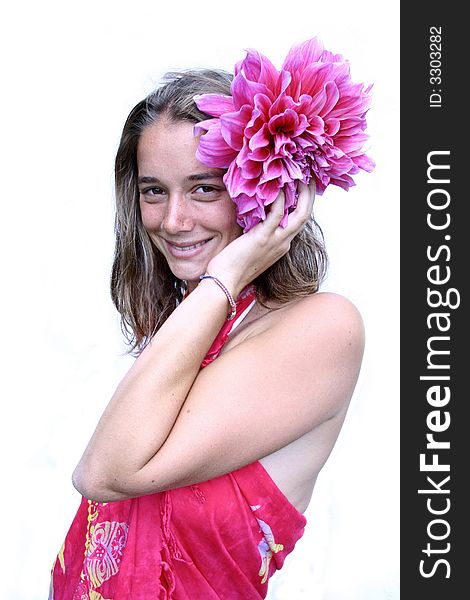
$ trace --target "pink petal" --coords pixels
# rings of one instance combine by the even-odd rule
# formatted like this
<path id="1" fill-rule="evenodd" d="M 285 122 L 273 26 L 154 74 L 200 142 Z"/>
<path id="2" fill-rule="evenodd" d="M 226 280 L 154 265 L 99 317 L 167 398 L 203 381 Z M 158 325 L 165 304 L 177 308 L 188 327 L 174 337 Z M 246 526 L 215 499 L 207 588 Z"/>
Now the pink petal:
<path id="1" fill-rule="evenodd" d="M 252 210 L 259 208 L 259 203 L 255 196 L 250 196 L 246 194 L 239 194 L 235 199 L 238 209 L 239 214 L 244 214 Z"/>
<path id="2" fill-rule="evenodd" d="M 338 132 L 341 126 L 341 122 L 339 119 L 329 118 L 325 120 L 325 130 L 328 135 L 333 136 Z"/>
<path id="3" fill-rule="evenodd" d="M 302 172 L 299 165 L 295 161 L 288 159 L 284 159 L 283 164 L 284 162 L 285 170 L 288 176 L 285 181 L 297 179 L 302 179 Z"/>
<path id="4" fill-rule="evenodd" d="M 247 179 L 247 186 L 252 182 L 256 182 L 261 175 L 263 170 L 263 163 L 253 160 L 246 160 L 240 168 L 240 170 L 244 178 Z M 251 190 L 251 186 L 249 189 Z"/>
<path id="5" fill-rule="evenodd" d="M 248 178 L 246 174 L 243 172 L 243 168 L 237 166 L 235 161 L 233 161 L 224 177 L 224 182 L 230 195 L 232 198 L 242 193 L 251 196 L 255 194 L 259 176 L 262 169 L 260 165 L 254 178 Z"/>
<path id="6" fill-rule="evenodd" d="M 353 158 L 353 162 L 359 167 L 367 172 L 370 172 L 374 170 L 375 166 L 375 162 L 364 154 L 361 155 Z"/>
<path id="7" fill-rule="evenodd" d="M 371 100 L 370 96 L 361 96 L 356 98 L 352 97 L 340 98 L 335 108 L 331 111 L 329 116 L 337 118 L 361 115 L 367 111 L 370 106 Z"/>
<path id="8" fill-rule="evenodd" d="M 249 142 L 249 146 L 250 150 L 255 150 L 269 145 L 271 141 L 271 137 L 268 125 L 264 123 L 263 125 L 258 131 L 258 132 L 253 135 Z"/>
<path id="9" fill-rule="evenodd" d="M 220 116 L 221 126 L 221 133 L 224 139 L 229 146 L 238 151 L 242 149 L 244 133 L 247 123 L 252 115 L 252 110 L 250 106 L 244 105 L 238 112 L 228 112 Z"/>
<path id="10" fill-rule="evenodd" d="M 293 208 L 297 205 L 298 195 L 298 182 L 290 182 L 285 185 L 283 189 L 285 194 L 285 205 L 287 209 Z M 307 181 L 303 183 L 308 183 Z"/>
<path id="11" fill-rule="evenodd" d="M 262 202 L 258 197 L 254 196 L 251 197 L 244 194 L 241 194 L 233 199 L 237 207 L 237 214 L 238 216 L 237 221 L 240 226 L 244 228 L 244 233 L 245 233 L 258 223 L 266 218 L 265 208 Z"/>
<path id="12" fill-rule="evenodd" d="M 268 111 L 269 118 L 284 113 L 287 109 L 296 107 L 296 102 L 289 96 L 285 93 L 281 93 L 277 98 L 272 104 Z"/>
<path id="13" fill-rule="evenodd" d="M 350 72 L 350 68 L 349 63 L 345 61 L 346 62 L 334 62 L 332 65 L 332 78 L 336 83 L 340 89 L 342 93 L 351 86 Z"/>
<path id="14" fill-rule="evenodd" d="M 258 93 L 260 94 L 255 94 L 253 99 L 253 103 L 255 108 L 258 112 L 258 114 L 264 118 L 264 120 L 269 120 L 269 110 L 272 105 L 272 101 L 267 95 Z"/>
<path id="15" fill-rule="evenodd" d="M 353 135 L 362 132 L 364 128 L 365 124 L 365 120 L 361 117 L 352 117 L 350 118 L 344 118 L 339 120 L 340 123 L 341 135 Z"/>
<path id="16" fill-rule="evenodd" d="M 195 124 L 193 129 L 193 133 L 195 137 L 202 135 L 204 135 L 211 127 L 213 128 L 218 120 L 219 119 L 211 118 L 204 121 L 200 121 L 199 123 Z"/>
<path id="17" fill-rule="evenodd" d="M 296 150 L 296 144 L 291 141 L 291 136 L 281 133 L 274 135 L 274 154 L 279 155 L 285 156 L 290 155 Z"/>
<path id="18" fill-rule="evenodd" d="M 194 99 L 197 106 L 201 111 L 213 116 L 218 117 L 227 112 L 234 110 L 233 99 L 231 96 L 220 95 L 211 93 L 211 94 L 196 95 Z"/>
<path id="19" fill-rule="evenodd" d="M 318 136 L 323 134 L 325 129 L 324 124 L 325 126 L 323 119 L 319 116 L 314 116 L 310 121 L 309 127 L 308 129 L 309 133 L 313 134 Z"/>
<path id="20" fill-rule="evenodd" d="M 268 205 L 272 203 L 277 197 L 279 193 L 279 186 L 277 180 L 271 180 L 264 183 L 260 184 L 258 190 L 258 195 L 264 200 L 264 205 Z"/>
<path id="21" fill-rule="evenodd" d="M 364 134 L 358 134 L 354 136 L 349 136 L 338 138 L 336 141 L 336 145 L 346 154 L 358 149 L 362 148 L 364 142 L 368 139 L 368 135 Z"/>
<path id="22" fill-rule="evenodd" d="M 227 168 L 236 156 L 236 152 L 227 145 L 220 132 L 220 123 L 219 119 L 213 119 L 214 123 L 210 125 L 209 130 L 203 135 L 201 135 L 196 153 L 196 158 L 202 163 L 215 168 Z M 195 127 L 196 132 L 199 127 Z M 209 123 L 207 121 L 203 123 Z"/>
<path id="23" fill-rule="evenodd" d="M 280 76 L 279 76 L 276 90 L 277 94 L 283 94 L 287 89 L 292 80 L 292 76 L 290 72 L 285 70 L 281 70 Z"/>
<path id="24" fill-rule="evenodd" d="M 338 88 L 334 82 L 327 82 L 325 86 L 326 101 L 319 114 L 323 117 L 329 113 L 337 103 L 340 96 Z"/>
<path id="25" fill-rule="evenodd" d="M 251 81 L 263 83 L 271 90 L 275 89 L 279 73 L 272 63 L 264 56 L 255 50 L 247 50 L 247 55 L 244 61 L 239 64 L 239 72 L 243 72 L 246 78 Z"/>
<path id="26" fill-rule="evenodd" d="M 266 85 L 262 83 L 249 81 L 241 73 L 234 78 L 231 86 L 233 97 L 234 106 L 235 110 L 239 110 L 243 105 L 248 104 L 252 105 L 254 94 L 263 94 L 273 99 L 275 98 Z"/>
<path id="27" fill-rule="evenodd" d="M 354 180 L 346 175 L 342 176 L 344 177 L 332 179 L 332 183 L 337 186 L 340 187 L 346 191 L 348 191 L 350 187 L 356 186 Z"/>
<path id="28" fill-rule="evenodd" d="M 251 139 L 251 138 L 263 125 L 265 121 L 263 117 L 257 109 L 255 108 L 252 113 L 252 116 L 245 129 L 244 135 L 247 140 Z"/>
<path id="29" fill-rule="evenodd" d="M 273 134 L 280 132 L 293 137 L 300 134 L 305 129 L 300 126 L 299 118 L 296 112 L 292 109 L 288 109 L 283 113 L 272 117 L 269 122 L 269 131 Z"/>
<path id="30" fill-rule="evenodd" d="M 276 158 L 272 158 L 264 163 L 263 168 L 263 175 L 261 179 L 260 178 L 260 183 L 264 183 L 270 180 L 276 179 L 282 175 L 285 168 L 281 159 Z"/>
<path id="31" fill-rule="evenodd" d="M 266 147 L 258 148 L 252 151 L 251 154 L 251 158 L 256 161 L 261 162 L 265 162 L 263 161 L 267 160 L 271 153 L 271 148 L 267 146 Z"/>
<path id="32" fill-rule="evenodd" d="M 315 37 L 300 44 L 293 46 L 290 50 L 282 66 L 282 69 L 292 72 L 300 69 L 304 69 L 308 64 L 318 61 L 323 51 L 323 45 L 320 39 Z"/>
<path id="33" fill-rule="evenodd" d="M 302 76 L 297 78 L 301 81 L 301 90 L 302 94 L 307 94 L 313 97 L 324 89 L 327 82 L 333 80 L 332 72 L 333 68 L 331 64 L 315 63 L 310 65 L 303 71 Z M 289 93 L 290 88 L 288 88 L 285 93 Z"/>

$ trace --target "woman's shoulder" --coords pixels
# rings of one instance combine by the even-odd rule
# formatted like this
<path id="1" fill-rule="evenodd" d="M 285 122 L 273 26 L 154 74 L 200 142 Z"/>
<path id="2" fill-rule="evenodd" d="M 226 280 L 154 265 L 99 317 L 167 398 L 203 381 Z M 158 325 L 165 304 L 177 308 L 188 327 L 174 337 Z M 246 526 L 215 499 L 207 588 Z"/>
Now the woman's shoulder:
<path id="1" fill-rule="evenodd" d="M 355 350 L 362 356 L 364 341 L 364 326 L 361 314 L 355 304 L 342 295 L 330 292 L 318 292 L 288 304 L 282 312 L 273 311 L 273 321 L 271 325 L 273 335 L 277 330 L 279 335 L 294 337 L 307 346 L 313 345 L 317 351 L 328 348 L 334 351 L 339 351 L 340 347 L 346 345 L 348 351 Z"/>
<path id="2" fill-rule="evenodd" d="M 300 298 L 286 304 L 285 307 L 293 311 L 307 311 L 313 319 L 325 313 L 331 313 L 336 315 L 337 317 L 344 316 L 350 319 L 361 319 L 359 311 L 352 301 L 337 293 L 327 291 L 323 292 L 317 292 Z"/>
<path id="3" fill-rule="evenodd" d="M 306 326 L 309 324 L 326 331 L 340 333 L 344 330 L 348 331 L 352 334 L 363 336 L 364 332 L 364 327 L 362 317 L 358 309 L 352 301 L 339 294 L 331 292 L 319 292 L 305 297 L 290 305 L 290 311 L 286 312 L 286 317 L 291 321 L 302 321 Z"/>
<path id="4" fill-rule="evenodd" d="M 329 292 L 318 292 L 283 304 L 266 303 L 266 306 L 258 305 L 252 312 L 227 345 L 227 350 L 248 339 L 260 336 L 281 347 L 283 343 L 289 341 L 289 346 L 294 340 L 300 348 L 310 347 L 317 351 L 328 348 L 333 352 L 338 351 L 340 346 L 346 345 L 347 349 L 362 356 L 364 344 L 364 327 L 361 315 L 357 307 L 349 300 L 340 294 Z"/>
<path id="5" fill-rule="evenodd" d="M 243 380 L 255 381 L 258 377 L 262 385 L 253 384 L 253 389 L 261 389 L 261 398 L 282 396 L 282 404 L 287 411 L 302 409 L 298 424 L 309 423 L 313 426 L 307 428 L 304 433 L 337 415 L 342 414 L 349 401 L 360 371 L 364 348 L 364 330 L 362 318 L 354 303 L 341 295 L 329 292 L 318 292 L 267 311 L 253 319 L 223 350 L 226 357 L 218 364 L 225 371 L 220 377 L 227 377 L 226 373 L 235 373 Z"/>

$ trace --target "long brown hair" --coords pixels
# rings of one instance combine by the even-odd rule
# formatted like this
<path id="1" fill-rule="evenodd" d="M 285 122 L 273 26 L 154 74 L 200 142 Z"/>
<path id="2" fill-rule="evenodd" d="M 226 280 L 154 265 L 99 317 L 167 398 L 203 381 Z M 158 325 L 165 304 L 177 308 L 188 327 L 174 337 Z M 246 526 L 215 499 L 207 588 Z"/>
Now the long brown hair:
<path id="1" fill-rule="evenodd" d="M 116 204 L 115 232 L 116 242 L 111 281 L 111 293 L 113 301 L 121 316 L 122 329 L 131 347 L 130 351 L 139 352 L 181 301 L 184 284 L 172 274 L 164 257 L 154 245 L 143 226 L 140 212 L 137 179 L 137 148 L 140 137 L 144 129 L 157 121 L 162 114 L 174 121 L 187 121 L 195 123 L 211 117 L 198 109 L 194 101 L 194 96 L 205 93 L 229 95 L 232 77 L 229 73 L 218 70 L 193 70 L 165 74 L 163 84 L 133 108 L 125 123 L 115 161 L 115 182 Z M 263 304 L 270 300 L 285 303 L 316 292 L 326 272 L 327 258 L 321 230 L 312 217 L 297 236 L 292 240 L 289 252 L 259 276 L 255 281 L 258 300 Z"/>

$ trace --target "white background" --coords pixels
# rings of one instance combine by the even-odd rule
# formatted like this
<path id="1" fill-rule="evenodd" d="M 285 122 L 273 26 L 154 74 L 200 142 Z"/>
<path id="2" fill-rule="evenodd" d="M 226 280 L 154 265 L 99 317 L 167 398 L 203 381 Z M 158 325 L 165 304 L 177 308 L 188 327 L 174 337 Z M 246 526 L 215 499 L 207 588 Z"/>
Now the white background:
<path id="1" fill-rule="evenodd" d="M 316 202 L 316 215 L 324 231 L 332 265 L 324 288 L 349 296 L 362 312 L 367 332 L 367 345 L 361 374 L 340 439 L 320 476 L 308 513 L 308 530 L 271 586 L 270 600 L 397 600 L 398 593 L 398 416 L 399 221 L 398 102 L 399 19 L 398 2 L 378 3 L 371 0 L 321 2 L 306 0 L 279 4 L 254 0 L 174 2 L 142 0 L 108 2 L 18 1 L 0 15 L 1 74 L 1 296 L 2 334 L 1 496 L 0 597 L 10 600 L 42 600 L 47 598 L 49 571 L 80 501 L 69 476 L 116 384 L 132 361 L 125 355 L 117 317 L 109 297 L 108 287 L 113 248 L 113 160 L 122 126 L 130 109 L 157 84 L 165 70 L 205 66 L 231 69 L 251 46 L 269 57 L 279 68 L 290 46 L 319 34 L 328 49 L 349 58 L 353 80 L 374 83 L 372 108 L 369 113 L 370 153 L 377 162 L 375 173 L 356 176 L 357 186 L 347 193 L 337 188 L 328 189 Z"/>

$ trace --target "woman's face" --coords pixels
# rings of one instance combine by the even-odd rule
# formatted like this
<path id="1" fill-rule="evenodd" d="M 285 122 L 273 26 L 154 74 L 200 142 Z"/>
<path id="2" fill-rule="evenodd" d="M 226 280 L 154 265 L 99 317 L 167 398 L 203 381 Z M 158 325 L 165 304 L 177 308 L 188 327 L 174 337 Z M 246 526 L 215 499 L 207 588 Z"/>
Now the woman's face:
<path id="1" fill-rule="evenodd" d="M 179 279 L 187 280 L 189 289 L 193 290 L 199 281 L 199 276 L 205 273 L 209 260 L 242 233 L 236 221 L 236 209 L 223 183 L 223 170 L 206 167 L 195 158 L 198 140 L 193 136 L 193 124 L 185 121 L 173 122 L 163 117 L 143 131 L 138 144 L 137 153 L 138 181 L 140 197 L 140 207 L 143 224 L 153 242 L 165 257 L 172 272 Z"/>

